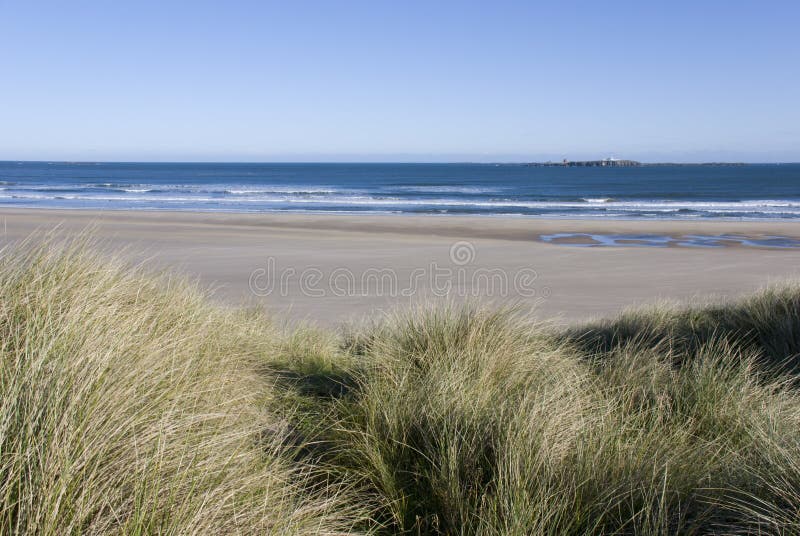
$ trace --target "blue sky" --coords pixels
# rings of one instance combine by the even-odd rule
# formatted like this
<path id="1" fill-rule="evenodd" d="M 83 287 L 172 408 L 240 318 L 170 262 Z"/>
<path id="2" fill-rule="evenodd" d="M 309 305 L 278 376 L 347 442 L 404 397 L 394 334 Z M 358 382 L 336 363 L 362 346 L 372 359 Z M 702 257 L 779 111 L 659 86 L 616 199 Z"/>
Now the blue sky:
<path id="1" fill-rule="evenodd" d="M 487 161 L 614 157 L 656 161 L 800 161 L 800 1 L 477 2 L 413 1 L 244 2 L 59 1 L 0 0 L 0 159 L 255 161 Z"/>

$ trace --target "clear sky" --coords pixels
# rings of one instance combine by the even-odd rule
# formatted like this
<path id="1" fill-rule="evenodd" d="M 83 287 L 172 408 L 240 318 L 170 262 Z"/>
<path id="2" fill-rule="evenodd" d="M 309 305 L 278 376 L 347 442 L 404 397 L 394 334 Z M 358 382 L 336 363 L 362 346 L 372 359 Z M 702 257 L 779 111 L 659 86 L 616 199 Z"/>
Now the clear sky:
<path id="1" fill-rule="evenodd" d="M 615 157 L 654 161 L 800 161 L 800 1 L 552 1 L 547 2 L 347 1 L 80 1 L 0 0 L 0 159 L 255 161 L 491 161 Z"/>

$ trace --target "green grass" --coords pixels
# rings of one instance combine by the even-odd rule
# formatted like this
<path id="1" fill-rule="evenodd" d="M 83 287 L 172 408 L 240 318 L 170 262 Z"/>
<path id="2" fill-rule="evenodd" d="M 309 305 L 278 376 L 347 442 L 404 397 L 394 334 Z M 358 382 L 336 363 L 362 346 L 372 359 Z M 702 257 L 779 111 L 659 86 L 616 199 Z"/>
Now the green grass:
<path id="1" fill-rule="evenodd" d="M 408 310 L 338 333 L 306 327 L 279 327 L 261 312 L 227 309 L 209 302 L 202 292 L 179 277 L 154 274 L 95 253 L 81 241 L 37 244 L 31 242 L 3 252 L 0 275 L 0 533 L 6 534 L 705 534 L 800 534 L 800 396 L 796 380 L 800 350 L 800 287 L 773 288 L 739 302 L 687 309 L 664 307 L 635 311 L 604 322 L 562 330 L 536 323 L 514 311 L 455 305 Z"/>

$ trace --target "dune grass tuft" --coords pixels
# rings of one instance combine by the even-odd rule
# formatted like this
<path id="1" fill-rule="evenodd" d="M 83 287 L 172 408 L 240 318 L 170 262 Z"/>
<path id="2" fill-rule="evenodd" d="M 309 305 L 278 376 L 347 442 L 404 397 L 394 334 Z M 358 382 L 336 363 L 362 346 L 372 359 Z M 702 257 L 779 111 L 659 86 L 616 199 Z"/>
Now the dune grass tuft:
<path id="1" fill-rule="evenodd" d="M 0 530 L 3 534 L 179 534 L 348 533 L 364 516 L 356 501 L 347 502 L 345 488 L 313 489 L 306 485 L 313 468 L 290 464 L 282 452 L 284 424 L 268 411 L 272 383 L 257 370 L 273 349 L 275 335 L 264 317 L 233 312 L 210 306 L 202 294 L 183 280 L 148 276 L 120 261 L 91 253 L 81 240 L 71 243 L 25 244 L 4 253 L 0 266 Z"/>
<path id="2" fill-rule="evenodd" d="M 692 339 L 672 315 L 691 314 L 659 310 L 639 313 L 644 336 L 618 337 L 606 347 L 586 346 L 586 334 L 602 337 L 601 328 L 584 327 L 581 338 L 533 323 L 511 311 L 468 306 L 415 310 L 396 314 L 343 339 L 353 387 L 313 417 L 329 455 L 317 459 L 333 473 L 360 480 L 381 507 L 378 516 L 386 533 L 437 534 L 791 534 L 799 527 L 800 399 L 792 376 L 767 365 L 794 357 L 781 354 L 782 341 L 751 335 L 756 318 L 763 333 L 792 335 L 789 325 L 800 321 L 790 304 L 793 289 L 769 292 L 730 307 L 745 329 L 736 330 L 732 320 L 716 333 L 708 328 Z M 700 317 L 722 314 L 717 310 L 691 312 Z"/>
<path id="3" fill-rule="evenodd" d="M 734 346 L 755 351 L 766 366 L 775 369 L 783 369 L 795 374 L 800 372 L 800 285 L 780 285 L 767 288 L 759 293 L 733 303 L 721 303 L 689 307 L 668 304 L 654 307 L 627 311 L 618 317 L 574 328 L 568 331 L 567 336 L 581 345 L 590 354 L 606 352 L 618 346 L 633 342 L 640 346 L 668 346 L 675 357 L 692 354 L 705 344 L 714 339 L 724 339 Z"/>

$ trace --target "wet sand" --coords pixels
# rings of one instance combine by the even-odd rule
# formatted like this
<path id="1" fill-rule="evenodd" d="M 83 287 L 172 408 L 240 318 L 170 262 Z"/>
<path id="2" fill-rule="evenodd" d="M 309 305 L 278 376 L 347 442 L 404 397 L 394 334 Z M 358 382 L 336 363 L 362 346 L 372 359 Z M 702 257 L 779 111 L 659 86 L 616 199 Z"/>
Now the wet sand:
<path id="1" fill-rule="evenodd" d="M 491 217 L 184 213 L 178 212 L 72 211 L 29 209 L 1 209 L 0 234 L 3 244 L 22 239 L 34 232 L 60 226 L 63 234 L 77 234 L 89 226 L 109 251 L 124 248 L 133 261 L 147 258 L 153 266 L 173 268 L 199 278 L 203 285 L 214 287 L 214 298 L 230 304 L 257 303 L 290 320 L 308 320 L 328 325 L 369 316 L 422 301 L 474 299 L 498 303 L 515 303 L 541 317 L 573 322 L 613 314 L 624 308 L 666 299 L 692 301 L 739 296 L 769 283 L 800 278 L 800 248 L 777 249 L 744 246 L 734 241 L 721 241 L 724 247 L 584 247 L 579 237 L 560 244 L 543 242 L 538 237 L 552 234 L 703 236 L 733 235 L 758 239 L 774 236 L 800 240 L 800 222 L 683 221 L 597 221 Z"/>

